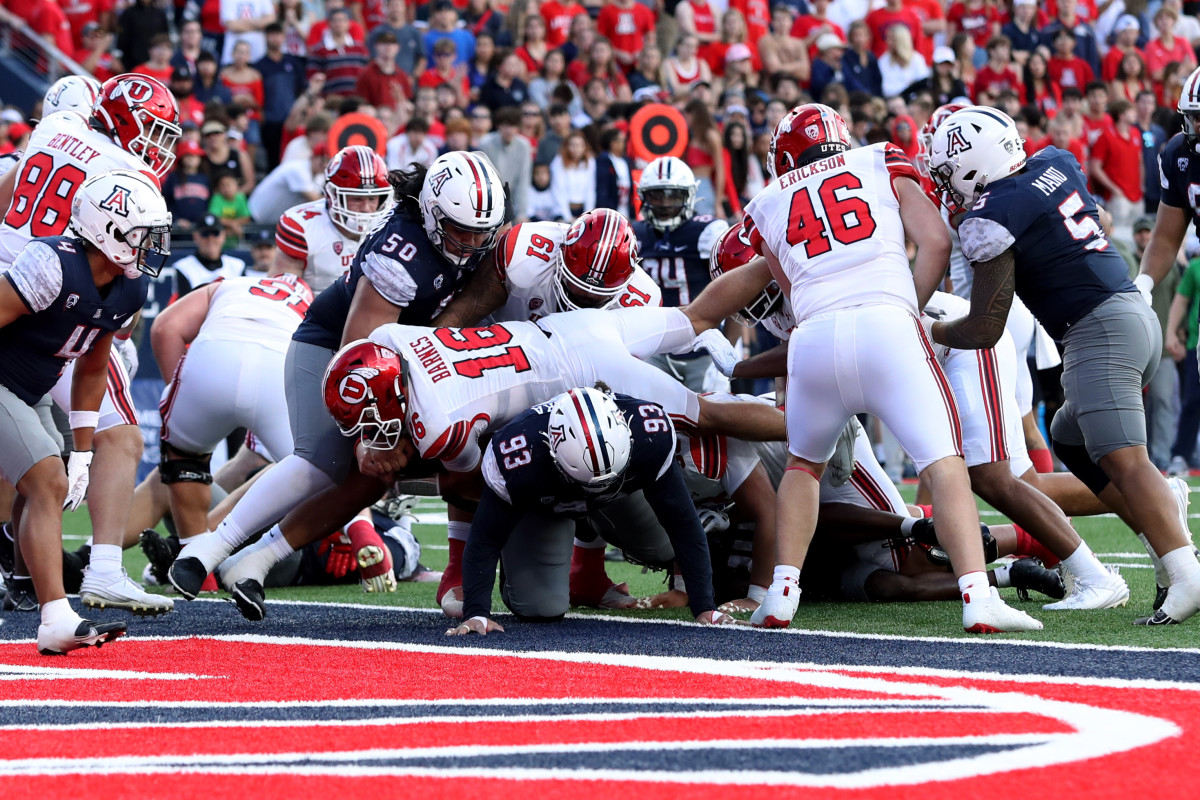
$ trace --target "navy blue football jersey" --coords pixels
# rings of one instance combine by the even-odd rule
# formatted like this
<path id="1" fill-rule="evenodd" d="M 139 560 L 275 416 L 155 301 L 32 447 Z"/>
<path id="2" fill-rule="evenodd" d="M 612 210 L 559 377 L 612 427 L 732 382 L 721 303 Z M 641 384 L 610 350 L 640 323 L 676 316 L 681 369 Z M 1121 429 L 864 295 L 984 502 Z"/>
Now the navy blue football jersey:
<path id="1" fill-rule="evenodd" d="M 484 460 L 483 475 L 490 488 L 516 509 L 557 514 L 583 515 L 598 510 L 617 498 L 646 488 L 658 480 L 673 463 L 676 445 L 674 428 L 666 412 L 657 404 L 618 394 L 613 398 L 629 423 L 632 437 L 629 463 L 622 482 L 605 494 L 588 493 L 578 483 L 565 479 L 552 459 L 546 433 L 552 402 L 543 403 L 519 415 L 493 436 Z"/>
<path id="2" fill-rule="evenodd" d="M 988 261 L 1011 249 L 1015 258 L 1015 292 L 1052 336 L 1060 340 L 1070 326 L 1115 293 L 1137 291 L 1129 277 L 1127 263 L 1103 234 L 1096 204 L 1073 155 L 1050 146 L 1028 160 L 1024 171 L 992 183 L 961 222 L 959 230 L 964 256 L 974 264 Z"/>
<path id="3" fill-rule="evenodd" d="M 120 329 L 144 304 L 149 289 L 146 275 L 131 280 L 122 274 L 102 289 L 96 287 L 82 240 L 64 236 L 37 238 L 28 243 L 4 275 L 30 311 L 0 330 L 0 382 L 26 403 L 34 404 L 54 386 L 68 362 L 91 351 L 97 338 Z"/>
<path id="4" fill-rule="evenodd" d="M 633 229 L 638 240 L 643 269 L 651 276 L 662 291 L 662 306 L 677 307 L 689 304 L 710 282 L 709 257 L 714 246 L 728 227 L 727 223 L 708 215 L 694 217 L 673 230 L 665 232 L 658 231 L 646 221 L 633 222 Z"/>
<path id="5" fill-rule="evenodd" d="M 1195 223 L 1200 224 L 1200 208 L 1196 207 L 1200 201 L 1196 194 L 1200 186 L 1200 150 L 1195 146 L 1189 147 L 1185 135 L 1180 133 L 1170 139 L 1158 156 L 1159 170 L 1159 181 L 1162 191 L 1160 202 L 1173 207 L 1184 209 Z"/>
<path id="6" fill-rule="evenodd" d="M 349 271 L 323 291 L 310 306 L 307 316 L 293 336 L 295 340 L 335 350 L 340 346 L 344 326 L 360 278 L 366 276 L 383 297 L 401 309 L 395 323 L 426 326 L 450 300 L 461 284 L 464 270 L 449 263 L 430 241 L 422 225 L 411 221 L 401 212 L 393 210 L 384 223 L 370 233 L 360 247 Z"/>

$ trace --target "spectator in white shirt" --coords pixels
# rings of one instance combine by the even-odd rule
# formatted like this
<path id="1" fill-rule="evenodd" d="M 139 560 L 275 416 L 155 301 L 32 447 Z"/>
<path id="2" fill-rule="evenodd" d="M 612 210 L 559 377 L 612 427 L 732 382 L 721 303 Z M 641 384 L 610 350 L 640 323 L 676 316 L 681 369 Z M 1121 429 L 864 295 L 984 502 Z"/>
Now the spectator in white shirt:
<path id="1" fill-rule="evenodd" d="M 428 135 L 429 123 L 424 118 L 417 116 L 409 121 L 404 131 L 391 138 L 386 144 L 386 161 L 389 169 L 409 169 L 412 163 L 418 163 L 428 167 L 438 156 L 438 148 Z"/>
<path id="2" fill-rule="evenodd" d="M 561 215 L 567 221 L 572 221 L 585 211 L 596 207 L 596 178 L 594 161 L 585 138 L 579 130 L 572 130 L 565 139 L 559 154 L 551 161 L 551 190 L 557 199 Z"/>
<path id="3" fill-rule="evenodd" d="M 881 74 L 883 94 L 886 99 L 898 96 L 912 84 L 929 76 L 931 71 L 929 66 L 922 55 L 914 50 L 911 33 L 904 24 L 893 24 L 886 31 L 887 51 L 877 60 Z"/>
<path id="4" fill-rule="evenodd" d="M 251 46 L 250 63 L 256 62 L 266 54 L 266 45 L 264 29 L 270 24 L 276 21 L 276 8 L 273 0 L 220 0 L 220 21 L 225 31 L 221 65 L 232 64 L 234 47 L 238 42 L 245 41 Z"/>
<path id="5" fill-rule="evenodd" d="M 272 225 L 278 222 L 283 213 L 294 206 L 319 199 L 321 195 L 320 186 L 321 180 L 316 177 L 323 174 L 327 161 L 327 151 L 325 142 L 321 142 L 314 149 L 310 162 L 298 160 L 285 161 L 265 176 L 252 192 L 247 201 L 253 221 L 261 225 Z"/>

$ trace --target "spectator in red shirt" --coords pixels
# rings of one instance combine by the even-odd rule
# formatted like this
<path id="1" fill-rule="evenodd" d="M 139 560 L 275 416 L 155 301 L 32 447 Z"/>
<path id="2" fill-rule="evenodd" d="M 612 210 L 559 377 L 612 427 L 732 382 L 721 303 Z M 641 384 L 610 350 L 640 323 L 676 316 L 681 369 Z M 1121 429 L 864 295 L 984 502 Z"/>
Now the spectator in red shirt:
<path id="1" fill-rule="evenodd" d="M 394 34 L 385 32 L 376 38 L 374 58 L 357 80 L 355 94 L 361 97 L 370 105 L 398 110 L 406 99 L 412 99 L 412 85 L 408 75 L 396 68 L 396 59 L 400 46 Z"/>
<path id="2" fill-rule="evenodd" d="M 1048 69 L 1051 82 L 1063 90 L 1070 88 L 1082 89 L 1094 80 L 1094 74 L 1086 60 L 1074 54 L 1076 35 L 1072 29 L 1065 27 L 1058 30 L 1054 35 L 1053 44 L 1054 52 L 1049 60 Z"/>
<path id="3" fill-rule="evenodd" d="M 810 0 L 809 4 L 810 14 L 797 16 L 791 30 L 791 35 L 803 41 L 807 48 L 810 61 L 819 57 L 819 53 L 816 47 L 816 41 L 823 33 L 831 33 L 836 34 L 842 42 L 847 40 L 846 34 L 842 27 L 827 18 L 827 14 L 830 4 L 830 0 Z"/>
<path id="4" fill-rule="evenodd" d="M 748 40 L 757 47 L 761 39 L 770 32 L 771 22 L 771 12 L 767 0 L 730 0 L 729 7 L 738 10 L 742 14 L 746 24 Z"/>
<path id="5" fill-rule="evenodd" d="M 643 48 L 645 35 L 653 33 L 655 26 L 655 15 L 645 6 L 635 0 L 611 0 L 600 11 L 596 21 L 596 32 L 610 41 L 617 63 L 627 72 L 633 69 L 637 55 Z"/>
<path id="6" fill-rule="evenodd" d="M 1140 32 L 1140 25 L 1136 17 L 1126 14 L 1119 18 L 1113 28 L 1115 39 L 1114 44 L 1104 56 L 1101 66 L 1101 79 L 1107 82 L 1111 82 L 1115 79 L 1119 65 L 1126 53 L 1133 52 L 1141 53 L 1136 45 Z"/>
<path id="7" fill-rule="evenodd" d="M 326 80 L 323 93 L 327 96 L 348 96 L 353 93 L 358 76 L 366 66 L 369 60 L 368 52 L 361 39 L 357 39 L 350 33 L 351 23 L 348 11 L 344 8 L 336 8 L 328 13 L 328 27 L 317 46 L 310 51 L 308 73 L 310 77 L 316 73 L 324 73 Z"/>
<path id="8" fill-rule="evenodd" d="M 1095 0 L 1062 0 L 1073 5 L 1076 10 L 1076 18 L 1079 23 L 1088 23 L 1095 22 L 1098 18 L 1098 10 Z M 1056 0 L 1046 0 L 1045 13 L 1052 18 L 1056 18 L 1058 14 L 1058 6 L 1061 4 Z"/>
<path id="9" fill-rule="evenodd" d="M 102 83 L 114 75 L 124 73 L 124 67 L 120 61 L 113 53 L 114 35 L 105 30 L 97 23 L 89 23 L 84 27 L 83 38 L 84 42 L 83 47 L 75 52 L 74 59 Z"/>
<path id="10" fill-rule="evenodd" d="M 320 45 L 329 26 L 331 16 L 335 10 L 345 9 L 345 0 L 326 0 L 326 18 L 315 22 L 310 29 L 305 43 L 310 53 Z M 349 36 L 358 42 L 365 42 L 365 33 L 362 26 L 358 22 L 350 19 L 348 32 Z"/>
<path id="11" fill-rule="evenodd" d="M 524 74 L 528 78 L 537 75 L 540 71 L 545 58 L 550 49 L 546 41 L 546 34 L 547 30 L 545 20 L 539 15 L 530 14 L 525 18 L 523 42 L 516 52 L 524 67 Z"/>
<path id="12" fill-rule="evenodd" d="M 908 0 L 906 7 L 910 8 L 920 19 L 924 35 L 923 40 L 925 48 L 922 52 L 931 62 L 935 36 L 946 31 L 948 27 L 944 8 L 940 0 Z"/>
<path id="13" fill-rule="evenodd" d="M 1154 23 L 1159 35 L 1147 43 L 1145 50 L 1145 59 L 1150 78 L 1157 83 L 1162 81 L 1164 67 L 1171 62 L 1178 62 L 1185 73 L 1190 73 L 1197 65 L 1195 55 L 1189 43 L 1182 38 L 1174 35 L 1174 29 L 1179 15 L 1172 9 L 1164 6 L 1155 14 Z"/>
<path id="14" fill-rule="evenodd" d="M 709 51 L 710 57 L 706 59 L 714 76 L 722 76 L 725 72 L 727 51 L 735 44 L 743 44 L 750 52 L 750 66 L 752 71 L 756 73 L 761 72 L 762 66 L 756 43 L 749 42 L 745 20 L 740 11 L 731 8 L 723 14 L 721 24 L 722 40 Z"/>
<path id="15" fill-rule="evenodd" d="M 886 29 L 895 24 L 904 24 L 909 30 L 915 50 L 924 56 L 924 33 L 920 17 L 913 10 L 906 8 L 902 0 L 887 0 L 886 5 L 867 14 L 865 20 L 872 33 L 872 50 L 878 59 L 887 51 Z"/>
<path id="16" fill-rule="evenodd" d="M 194 83 L 192 73 L 184 67 L 175 67 L 170 77 L 169 88 L 176 99 L 179 107 L 180 117 L 180 124 L 190 121 L 198 127 L 203 125 L 205 118 L 205 110 L 204 105 L 197 101 L 193 94 Z"/>
<path id="17" fill-rule="evenodd" d="M 1049 116 L 1056 114 L 1061 105 L 1061 93 L 1059 87 L 1049 79 L 1048 61 L 1041 51 L 1036 50 L 1029 53 L 1023 72 L 1023 83 L 1025 91 L 1023 97 L 1024 104 L 1034 106 Z"/>
<path id="18" fill-rule="evenodd" d="M 458 96 L 457 106 L 466 108 L 469 86 L 465 68 L 457 65 L 457 46 L 452 39 L 444 38 L 437 41 L 434 46 L 434 62 L 421 75 L 418 81 L 418 87 L 436 88 L 443 84 L 451 86 Z"/>
<path id="19" fill-rule="evenodd" d="M 692 35 L 699 43 L 698 56 L 711 64 L 715 49 L 721 38 L 717 28 L 716 9 L 706 0 L 681 0 L 676 7 L 675 17 L 680 37 Z"/>
<path id="20" fill-rule="evenodd" d="M 1110 96 L 1114 99 L 1123 99 L 1134 103 L 1139 93 L 1152 88 L 1152 84 L 1147 78 L 1147 71 L 1140 52 L 1135 49 L 1123 55 L 1114 79 L 1110 84 Z"/>
<path id="21" fill-rule="evenodd" d="M 1102 135 L 1113 130 L 1113 120 L 1107 112 L 1109 101 L 1108 87 L 1102 82 L 1096 81 L 1087 85 L 1083 105 L 1082 124 L 1085 143 L 1089 152 Z"/>
<path id="22" fill-rule="evenodd" d="M 986 103 L 983 97 L 987 95 L 994 97 L 1003 91 L 1011 89 L 1017 92 L 1018 96 L 1024 96 L 1024 89 L 1020 74 L 1012 61 L 1012 51 L 1011 40 L 1001 34 L 987 43 L 988 61 L 977 72 L 974 87 L 973 97 L 977 103 Z"/>
<path id="23" fill-rule="evenodd" d="M 626 76 L 615 60 L 613 48 L 607 40 L 598 38 L 592 44 L 585 59 L 572 62 L 568 68 L 567 77 L 577 86 L 582 88 L 593 78 L 602 80 L 611 99 L 616 99 L 622 102 L 628 102 L 632 96 Z"/>
<path id="24" fill-rule="evenodd" d="M 66 54 L 74 52 L 74 39 L 70 25 L 64 12 L 54 0 L 37 0 L 27 18 L 30 27 L 47 42 Z"/>
<path id="25" fill-rule="evenodd" d="M 221 83 L 228 88 L 233 101 L 247 109 L 251 120 L 258 120 L 264 100 L 264 92 L 262 76 L 260 72 L 249 64 L 252 52 L 250 42 L 240 41 L 234 45 L 231 64 L 222 69 L 220 76 Z"/>
<path id="26" fill-rule="evenodd" d="M 549 49 L 556 49 L 562 46 L 568 39 L 573 18 L 578 15 L 587 13 L 585 8 L 575 0 L 568 0 L 564 3 L 557 0 L 551 0 L 540 5 L 540 12 L 547 25 L 546 44 Z"/>
<path id="27" fill-rule="evenodd" d="M 72 52 L 83 45 L 83 29 L 89 23 L 94 22 L 98 23 L 101 10 L 111 13 L 114 3 L 110 0 L 62 0 L 62 10 L 71 28 L 73 48 L 68 53 Z M 101 9 L 102 4 L 105 8 Z"/>
<path id="28" fill-rule="evenodd" d="M 1000 31 L 1000 19 L 998 10 L 986 0 L 966 0 L 953 3 L 947 11 L 948 36 L 952 37 L 955 33 L 962 31 L 971 35 L 977 47 L 984 48 Z"/>
<path id="29" fill-rule="evenodd" d="M 170 81 L 173 70 L 170 63 L 170 59 L 173 51 L 169 34 L 156 34 L 151 40 L 150 44 L 148 61 L 133 68 L 131 72 L 150 76 L 165 84 Z"/>
<path id="30" fill-rule="evenodd" d="M 1136 126 L 1136 108 L 1127 100 L 1116 100 L 1110 108 L 1116 123 L 1100 137 L 1092 148 L 1089 163 L 1091 182 L 1105 199 L 1105 206 L 1112 217 L 1112 237 L 1127 244 L 1132 243 L 1132 224 L 1141 213 L 1144 181 L 1144 163 L 1142 155 L 1142 133 Z"/>
<path id="31" fill-rule="evenodd" d="M 1072 123 L 1060 115 L 1051 120 L 1048 126 L 1048 138 L 1038 149 L 1051 145 L 1071 153 L 1079 163 L 1082 172 L 1084 163 L 1086 163 L 1086 149 L 1082 138 L 1073 136 Z"/>

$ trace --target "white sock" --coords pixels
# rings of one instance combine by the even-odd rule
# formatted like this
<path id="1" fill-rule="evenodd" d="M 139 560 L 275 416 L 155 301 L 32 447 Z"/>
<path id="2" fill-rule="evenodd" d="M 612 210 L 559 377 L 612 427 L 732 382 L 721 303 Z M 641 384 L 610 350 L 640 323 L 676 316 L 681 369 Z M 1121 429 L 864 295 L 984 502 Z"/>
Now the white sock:
<path id="1" fill-rule="evenodd" d="M 978 600 L 989 597 L 991 588 L 985 571 L 980 570 L 964 574 L 957 579 L 964 603 L 972 602 L 972 597 Z"/>
<path id="2" fill-rule="evenodd" d="M 1103 566 L 1098 560 L 1085 542 L 1081 542 L 1078 548 L 1067 558 L 1063 560 L 1062 564 L 1075 575 L 1086 582 L 1099 582 L 1107 579 L 1107 572 Z"/>
<path id="3" fill-rule="evenodd" d="M 575 538 L 573 542 L 573 546 L 583 549 L 604 549 L 607 547 L 607 543 L 600 537 L 598 536 L 591 541 L 586 542 L 579 539 Z"/>
<path id="4" fill-rule="evenodd" d="M 463 541 L 467 541 L 471 523 L 462 521 L 449 521 L 447 527 L 447 533 L 448 539 Z"/>
<path id="5" fill-rule="evenodd" d="M 76 613 L 69 604 L 66 598 L 61 598 L 41 605 L 41 623 L 49 625 L 54 624 L 64 619 L 69 619 L 72 617 L 79 618 Z"/>
<path id="6" fill-rule="evenodd" d="M 790 582 L 795 585 L 798 585 L 800 573 L 800 568 L 788 565 L 782 564 L 775 566 L 773 574 L 773 585 L 781 585 L 786 582 Z"/>
<path id="7" fill-rule="evenodd" d="M 1142 543 L 1150 557 L 1154 568 L 1156 584 L 1160 586 L 1168 587 L 1172 584 L 1170 578 L 1161 560 L 1143 532 L 1136 535 Z"/>
<path id="8" fill-rule="evenodd" d="M 754 584 L 750 584 L 747 593 L 747 598 L 761 604 L 765 598 L 767 591 L 766 587 L 759 586 Z"/>
<path id="9" fill-rule="evenodd" d="M 1195 584 L 1200 584 L 1200 565 L 1195 558 L 1191 544 L 1177 548 L 1167 553 L 1162 556 L 1162 562 L 1169 575 L 1171 586 L 1183 582 Z"/>
<path id="10" fill-rule="evenodd" d="M 115 573 L 120 571 L 122 567 L 122 549 L 119 545 L 95 544 L 91 549 L 88 570 L 97 573 Z"/>
<path id="11" fill-rule="evenodd" d="M 296 550 L 287 541 L 283 534 L 280 525 L 276 524 L 263 538 L 263 543 L 267 550 L 277 561 L 281 561 L 291 555 Z"/>
<path id="12" fill-rule="evenodd" d="M 1006 564 L 995 568 L 992 572 L 996 580 L 996 586 L 999 588 L 1006 588 L 1011 586 L 1011 578 L 1010 574 L 1011 564 Z"/>
<path id="13" fill-rule="evenodd" d="M 262 583 L 271 568 L 294 551 L 284 538 L 280 527 L 276 525 L 256 543 L 246 548 L 236 555 L 233 569 L 237 580 L 245 580 L 250 576 Z"/>
<path id="14" fill-rule="evenodd" d="M 915 523 L 919 519 L 912 517 L 905 517 L 900 524 L 900 531 L 905 536 L 911 535 L 912 529 Z"/>

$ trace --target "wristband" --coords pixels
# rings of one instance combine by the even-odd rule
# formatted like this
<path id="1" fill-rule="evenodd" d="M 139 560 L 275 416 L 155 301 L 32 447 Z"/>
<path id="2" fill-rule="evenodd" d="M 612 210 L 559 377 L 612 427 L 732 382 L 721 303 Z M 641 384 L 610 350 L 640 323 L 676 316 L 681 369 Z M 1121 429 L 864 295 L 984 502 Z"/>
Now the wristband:
<path id="1" fill-rule="evenodd" d="M 99 411 L 72 411 L 68 413 L 69 424 L 72 430 L 83 428 L 96 428 L 99 420 Z"/>
<path id="2" fill-rule="evenodd" d="M 1144 294 L 1148 294 L 1153 290 L 1155 283 L 1153 277 L 1145 273 L 1141 273 L 1132 281 L 1138 290 Z"/>
<path id="3" fill-rule="evenodd" d="M 486 631 L 489 620 L 486 616 L 474 616 L 467 621 L 479 621 L 483 626 Z M 466 621 L 464 621 L 463 625 L 465 625 Z"/>

